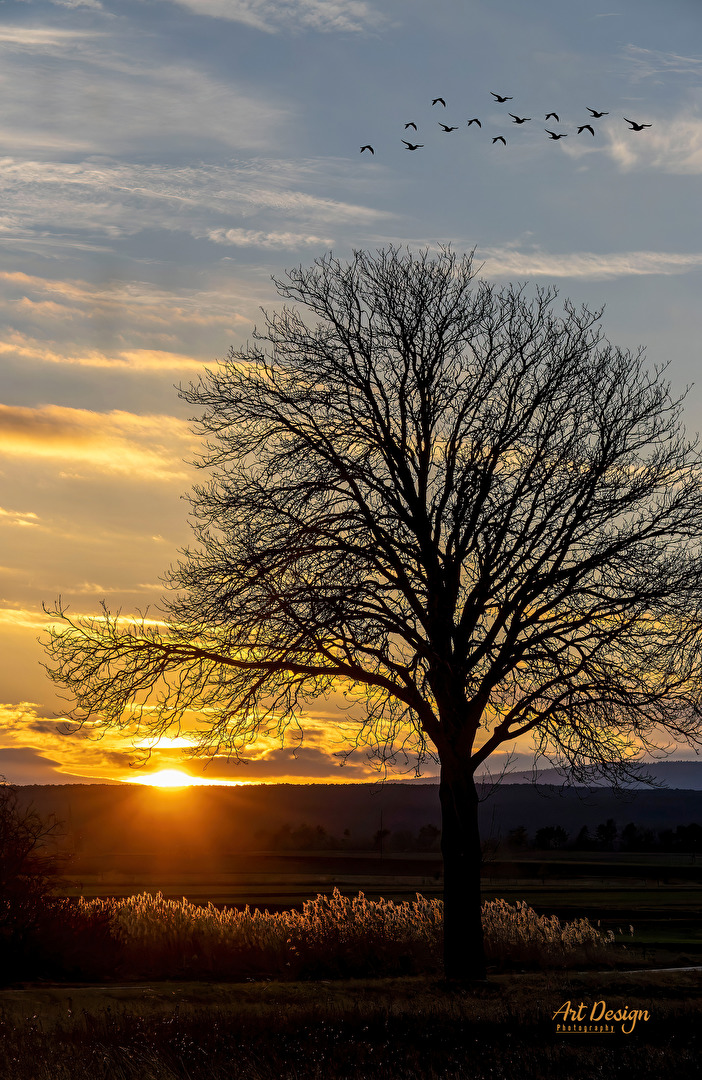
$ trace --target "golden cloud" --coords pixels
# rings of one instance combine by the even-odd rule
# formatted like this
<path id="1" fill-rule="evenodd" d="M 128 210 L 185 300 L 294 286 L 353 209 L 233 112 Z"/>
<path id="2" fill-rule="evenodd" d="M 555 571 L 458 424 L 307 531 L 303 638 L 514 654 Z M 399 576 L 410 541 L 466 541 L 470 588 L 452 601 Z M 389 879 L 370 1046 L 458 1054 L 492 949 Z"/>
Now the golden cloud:
<path id="1" fill-rule="evenodd" d="M 182 459 L 192 453 L 196 444 L 186 423 L 172 416 L 160 415 L 138 415 L 119 410 L 103 413 L 52 405 L 35 408 L 0 405 L 0 452 L 24 459 L 50 459 L 60 463 L 79 465 L 81 469 L 129 476 L 133 480 L 149 482 L 187 478 L 189 474 Z"/>
<path id="2" fill-rule="evenodd" d="M 47 347 L 44 343 L 15 332 L 7 339 L 0 342 L 0 355 L 10 355 L 46 363 L 137 371 L 169 371 L 184 370 L 191 371 L 201 366 L 201 360 L 188 355 L 153 349 L 131 349 L 118 351 L 110 354 L 94 349 L 61 352 Z"/>

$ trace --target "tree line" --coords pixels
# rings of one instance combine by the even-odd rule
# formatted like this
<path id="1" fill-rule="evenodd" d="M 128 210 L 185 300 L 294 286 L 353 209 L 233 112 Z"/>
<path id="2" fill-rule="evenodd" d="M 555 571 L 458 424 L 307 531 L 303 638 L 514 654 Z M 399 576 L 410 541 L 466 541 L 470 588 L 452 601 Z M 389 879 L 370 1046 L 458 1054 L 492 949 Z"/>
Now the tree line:
<path id="1" fill-rule="evenodd" d="M 539 828 L 531 835 L 523 825 L 509 831 L 505 841 L 506 847 L 512 851 L 529 850 L 553 850 L 564 849 L 580 851 L 609 851 L 632 852 L 691 853 L 702 852 L 702 824 L 693 822 L 686 825 L 679 825 L 674 829 L 670 827 L 658 830 L 640 826 L 631 821 L 620 829 L 614 819 L 610 818 L 591 829 L 585 824 L 573 837 L 561 825 L 549 825 Z"/>
<path id="2" fill-rule="evenodd" d="M 347 827 L 340 836 L 329 833 L 322 824 L 312 825 L 305 823 L 295 826 L 285 823 L 275 830 L 259 830 L 256 834 L 256 845 L 259 849 L 277 851 L 351 851 L 366 852 L 371 851 L 394 852 L 440 852 L 441 830 L 432 823 L 424 824 L 415 832 L 409 829 L 392 830 L 382 827 L 371 835 L 354 835 Z"/>
<path id="3" fill-rule="evenodd" d="M 627 852 L 693 853 L 702 852 L 702 824 L 696 822 L 658 829 L 641 826 L 632 821 L 620 828 L 614 819 L 610 818 L 594 827 L 583 825 L 577 833 L 570 833 L 560 825 L 554 824 L 543 826 L 530 833 L 524 825 L 508 830 L 505 838 L 499 837 L 493 842 L 486 841 L 484 857 L 535 850 L 555 850 Z M 285 823 L 275 830 L 259 830 L 256 836 L 256 848 L 268 851 L 376 851 L 401 854 L 441 852 L 441 831 L 435 824 L 427 823 L 415 831 L 406 828 L 394 830 L 382 827 L 372 835 L 355 835 L 347 827 L 340 836 L 331 833 L 322 825 Z"/>

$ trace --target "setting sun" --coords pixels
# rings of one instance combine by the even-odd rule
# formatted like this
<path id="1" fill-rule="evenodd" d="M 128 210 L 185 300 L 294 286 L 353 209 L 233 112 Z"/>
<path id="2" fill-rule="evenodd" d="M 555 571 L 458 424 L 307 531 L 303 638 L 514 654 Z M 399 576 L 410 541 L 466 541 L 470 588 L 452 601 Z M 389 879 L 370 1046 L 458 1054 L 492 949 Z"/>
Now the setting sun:
<path id="1" fill-rule="evenodd" d="M 155 773 L 150 774 L 137 778 L 136 782 L 147 785 L 160 787 L 175 788 L 195 785 L 202 782 L 197 779 L 182 771 L 177 769 L 163 769 Z"/>

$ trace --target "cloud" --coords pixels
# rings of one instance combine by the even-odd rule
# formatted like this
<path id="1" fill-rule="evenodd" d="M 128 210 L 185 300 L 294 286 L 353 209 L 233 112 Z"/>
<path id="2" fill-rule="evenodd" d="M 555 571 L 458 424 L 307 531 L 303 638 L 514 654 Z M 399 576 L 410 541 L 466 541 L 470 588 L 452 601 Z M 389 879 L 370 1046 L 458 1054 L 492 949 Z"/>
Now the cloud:
<path id="1" fill-rule="evenodd" d="M 32 512 L 25 512 L 13 511 L 0 507 L 0 526 L 5 525 L 11 525 L 23 527 L 35 527 L 39 525 L 39 518 L 37 514 Z"/>
<path id="2" fill-rule="evenodd" d="M 137 374 L 160 374 L 175 382 L 182 373 L 193 372 L 222 353 L 235 337 L 254 323 L 261 305 L 270 302 L 275 294 L 269 280 L 252 268 L 247 279 L 234 281 L 229 274 L 219 272 L 212 286 L 200 275 L 198 287 L 162 287 L 149 282 L 101 278 L 91 282 L 68 277 L 30 275 L 19 272 L 0 272 L 0 360 L 6 368 L 13 363 L 18 372 L 32 364 L 51 364 Z"/>
<path id="3" fill-rule="evenodd" d="M 97 0 L 49 0 L 53 5 L 66 8 L 73 9 L 83 8 L 102 11 L 104 10 L 102 3 Z"/>
<path id="4" fill-rule="evenodd" d="M 702 173 L 702 116 L 689 112 L 674 118 L 659 121 L 650 115 L 641 116 L 636 114 L 630 118 L 640 123 L 653 121 L 653 126 L 641 132 L 634 132 L 622 125 L 615 127 L 611 124 L 604 130 L 607 140 L 605 150 L 622 172 L 630 172 L 644 168 L 655 169 L 668 174 L 685 175 L 698 175 Z M 572 155 L 577 148 L 571 147 L 569 151 Z"/>
<path id="5" fill-rule="evenodd" d="M 44 612 L 34 609 L 7 607 L 0 607 L 0 625 L 10 628 L 38 631 L 45 631 L 50 621 Z"/>
<path id="6" fill-rule="evenodd" d="M 60 764 L 58 760 L 47 757 L 39 750 L 29 747 L 0 748 L 0 778 L 4 778 L 9 784 L 39 784 L 63 782 L 71 781 L 62 779 L 59 772 Z"/>
<path id="7" fill-rule="evenodd" d="M 54 157 L 57 147 L 69 152 L 129 154 L 147 149 L 152 159 L 158 148 L 178 148 L 179 158 L 216 147 L 263 150 L 280 145 L 287 135 L 291 117 L 289 104 L 276 102 L 263 87 L 253 93 L 232 77 L 220 78 L 194 65 L 191 59 L 182 55 L 177 62 L 159 51 L 163 47 L 156 36 L 148 49 L 143 39 L 131 40 L 128 50 L 117 35 L 20 29 L 0 37 L 0 54 L 3 60 L 3 97 L 13 105 L 3 113 L 2 144 L 5 154 L 46 151 Z M 27 53 L 33 53 L 34 77 L 27 79 Z M 46 69 L 41 69 L 45 53 L 51 54 Z M 36 78 L 40 78 L 43 91 L 39 99 Z"/>
<path id="8" fill-rule="evenodd" d="M 671 75 L 692 76 L 697 80 L 702 74 L 702 57 L 689 57 L 671 52 L 643 48 L 632 44 L 627 44 L 621 51 L 633 78 L 637 80 L 656 77 L 662 75 Z"/>
<path id="9" fill-rule="evenodd" d="M 8 49 L 16 48 L 39 52 L 65 49 L 79 42 L 95 41 L 102 36 L 99 32 L 73 29 L 69 30 L 56 27 L 42 26 L 6 25 L 0 27 L 0 49 L 3 45 Z"/>
<path id="10" fill-rule="evenodd" d="M 308 193 L 297 182 L 317 183 L 336 176 L 336 166 L 320 160 L 313 171 L 308 163 L 298 174 L 258 160 L 233 162 L 226 167 L 213 165 L 194 167 L 129 164 L 115 160 L 93 159 L 73 163 L 28 161 L 7 157 L 0 159 L 0 236 L 19 247 L 61 255 L 61 248 L 104 249 L 105 240 L 112 243 L 155 229 L 179 233 L 200 240 L 262 247 L 331 246 L 333 237 L 326 230 L 346 225 L 363 226 L 392 217 L 392 213 L 349 202 Z M 236 223 L 246 219 L 246 228 Z"/>
<path id="11" fill-rule="evenodd" d="M 48 405 L 37 408 L 0 405 L 0 450 L 12 457 L 50 459 L 58 463 L 77 465 L 83 470 L 125 475 L 135 482 L 161 482 L 165 480 L 181 480 L 189 475 L 181 460 L 195 445 L 187 423 L 170 416 L 138 415 L 117 410 L 105 413 Z"/>
<path id="12" fill-rule="evenodd" d="M 481 249 L 477 254 L 477 262 L 483 264 L 481 272 L 485 277 L 517 277 L 521 278 L 535 276 L 577 278 L 601 280 L 630 276 L 682 274 L 702 268 L 702 253 L 673 253 L 642 251 L 600 254 L 587 252 L 554 254 L 537 249 L 527 252 L 509 248 Z"/>
<path id="13" fill-rule="evenodd" d="M 383 25 L 387 20 L 363 0 L 174 0 L 194 14 L 240 22 L 252 28 L 271 33 L 281 28 L 302 28 L 325 32 L 350 32 L 357 33 Z"/>
<path id="14" fill-rule="evenodd" d="M 0 356 L 8 355 L 34 361 L 72 366 L 114 369 L 120 371 L 146 372 L 155 371 L 173 372 L 180 371 L 192 371 L 201 367 L 201 361 L 191 356 L 153 349 L 131 349 L 109 354 L 99 350 L 88 348 L 74 354 L 47 348 L 44 342 L 27 336 L 18 332 L 13 332 L 6 341 L 0 340 Z"/>
<path id="15" fill-rule="evenodd" d="M 253 246 L 271 249 L 292 249 L 302 246 L 331 247 L 333 242 L 332 238 L 288 232 L 269 232 L 243 229 L 239 228 L 229 229 L 209 229 L 206 236 L 215 243 L 242 247 Z"/>
<path id="16" fill-rule="evenodd" d="M 112 730 L 97 740 L 59 717 L 45 717 L 41 706 L 31 702 L 0 705 L 0 776 L 6 765 L 8 779 L 22 783 L 66 783 L 80 781 L 134 781 L 142 769 L 151 774 L 163 768 L 178 768 L 206 781 L 255 782 L 357 782 L 377 779 L 378 772 L 362 750 L 353 752 L 344 765 L 323 742 L 323 731 L 318 732 L 319 745 L 306 745 L 295 748 L 257 744 L 248 748 L 248 761 L 244 763 L 218 755 L 210 759 L 187 757 L 188 746 L 183 738 L 164 740 L 146 757 L 148 747 L 145 740 L 135 746 L 128 737 Z M 396 774 L 396 779 L 407 772 L 406 768 Z"/>

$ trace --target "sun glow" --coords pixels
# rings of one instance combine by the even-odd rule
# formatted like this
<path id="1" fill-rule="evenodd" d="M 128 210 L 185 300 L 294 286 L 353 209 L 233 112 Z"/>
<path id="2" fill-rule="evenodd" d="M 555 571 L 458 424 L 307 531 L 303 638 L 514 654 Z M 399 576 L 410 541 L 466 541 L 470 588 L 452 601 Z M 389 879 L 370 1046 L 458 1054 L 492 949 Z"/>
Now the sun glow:
<path id="1" fill-rule="evenodd" d="M 249 781 L 230 780 L 192 776 L 183 770 L 174 768 L 165 768 L 152 773 L 146 773 L 135 776 L 124 777 L 123 779 L 130 783 L 169 789 L 181 789 L 186 787 L 201 786 L 246 786 Z"/>
<path id="2" fill-rule="evenodd" d="M 181 770 L 175 769 L 163 769 L 155 773 L 144 775 L 136 779 L 137 783 L 153 786 L 169 788 L 179 788 L 196 785 L 203 782 L 193 777 Z"/>

